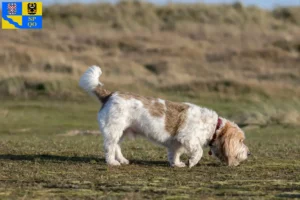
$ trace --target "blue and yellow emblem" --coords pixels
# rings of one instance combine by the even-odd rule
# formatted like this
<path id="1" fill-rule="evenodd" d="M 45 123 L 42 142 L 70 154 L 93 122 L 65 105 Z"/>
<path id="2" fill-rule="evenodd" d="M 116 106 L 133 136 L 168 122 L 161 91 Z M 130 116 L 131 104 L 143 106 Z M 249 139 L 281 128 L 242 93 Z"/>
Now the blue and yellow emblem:
<path id="1" fill-rule="evenodd" d="M 2 2 L 2 29 L 41 29 L 42 27 L 42 2 Z"/>

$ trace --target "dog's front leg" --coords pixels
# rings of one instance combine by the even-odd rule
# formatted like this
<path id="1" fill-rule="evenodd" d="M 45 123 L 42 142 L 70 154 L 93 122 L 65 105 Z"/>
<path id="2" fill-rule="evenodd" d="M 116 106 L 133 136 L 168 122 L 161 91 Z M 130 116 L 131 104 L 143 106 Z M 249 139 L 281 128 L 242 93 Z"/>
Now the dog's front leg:
<path id="1" fill-rule="evenodd" d="M 190 152 L 191 156 L 189 160 L 189 168 L 191 168 L 197 164 L 200 160 L 202 158 L 203 152 L 202 147 L 200 145 L 196 145 L 198 146 L 192 149 L 191 150 Z"/>
<path id="2" fill-rule="evenodd" d="M 170 147 L 172 148 L 168 148 L 168 158 L 169 162 L 172 167 L 186 167 L 185 163 L 181 162 L 180 157 L 182 153 L 182 151 L 180 147 L 174 148 Z"/>

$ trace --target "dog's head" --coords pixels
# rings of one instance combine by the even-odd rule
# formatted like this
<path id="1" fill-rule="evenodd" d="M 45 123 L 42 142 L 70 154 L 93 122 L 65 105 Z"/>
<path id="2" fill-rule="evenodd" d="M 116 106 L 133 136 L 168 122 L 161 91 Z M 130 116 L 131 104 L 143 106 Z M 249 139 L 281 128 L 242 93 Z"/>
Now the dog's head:
<path id="1" fill-rule="evenodd" d="M 244 144 L 245 137 L 244 133 L 235 123 L 228 121 L 226 121 L 224 125 L 216 132 L 216 137 L 214 141 L 210 146 L 210 150 L 212 154 L 218 158 L 223 162 L 224 162 L 229 166 L 235 166 L 239 165 L 242 161 L 246 160 L 250 154 L 248 147 Z"/>

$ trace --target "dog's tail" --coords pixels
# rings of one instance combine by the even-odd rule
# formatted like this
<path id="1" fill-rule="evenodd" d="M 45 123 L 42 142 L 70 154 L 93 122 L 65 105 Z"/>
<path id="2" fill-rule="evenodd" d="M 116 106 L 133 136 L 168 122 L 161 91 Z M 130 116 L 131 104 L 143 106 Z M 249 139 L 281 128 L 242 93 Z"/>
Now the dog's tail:
<path id="1" fill-rule="evenodd" d="M 113 93 L 103 88 L 103 84 L 99 81 L 99 77 L 101 76 L 102 72 L 100 67 L 96 66 L 92 66 L 88 68 L 88 69 L 81 77 L 79 82 L 79 86 L 91 95 L 94 96 L 95 96 L 103 103 L 105 103 L 112 94 Z"/>

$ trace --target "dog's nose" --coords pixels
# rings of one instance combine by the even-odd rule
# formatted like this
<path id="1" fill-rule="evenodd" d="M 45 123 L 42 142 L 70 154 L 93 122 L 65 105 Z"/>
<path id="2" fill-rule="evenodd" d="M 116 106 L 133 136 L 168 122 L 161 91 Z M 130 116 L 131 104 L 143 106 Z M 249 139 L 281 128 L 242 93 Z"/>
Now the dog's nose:
<path id="1" fill-rule="evenodd" d="M 251 156 L 251 152 L 249 152 L 248 151 L 247 156 Z"/>

